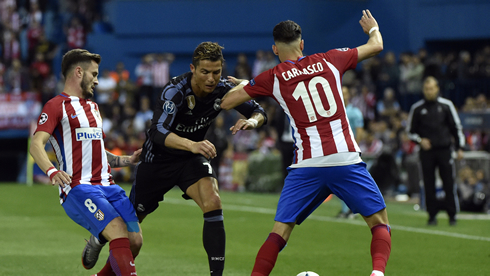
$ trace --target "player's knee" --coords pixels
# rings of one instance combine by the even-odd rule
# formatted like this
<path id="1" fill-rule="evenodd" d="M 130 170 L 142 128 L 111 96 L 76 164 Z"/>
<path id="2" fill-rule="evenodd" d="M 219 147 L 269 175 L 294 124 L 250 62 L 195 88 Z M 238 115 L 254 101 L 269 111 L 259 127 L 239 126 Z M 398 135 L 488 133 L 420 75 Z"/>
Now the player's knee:
<path id="1" fill-rule="evenodd" d="M 143 244 L 143 238 L 141 233 L 135 233 L 131 235 L 130 236 L 130 245 L 133 258 L 137 258 L 135 257 L 138 256 L 139 253 Z"/>
<path id="2" fill-rule="evenodd" d="M 214 195 L 204 200 L 203 201 L 203 206 L 204 212 L 207 212 L 219 209 L 222 209 L 221 200 L 219 196 L 220 195 Z"/>

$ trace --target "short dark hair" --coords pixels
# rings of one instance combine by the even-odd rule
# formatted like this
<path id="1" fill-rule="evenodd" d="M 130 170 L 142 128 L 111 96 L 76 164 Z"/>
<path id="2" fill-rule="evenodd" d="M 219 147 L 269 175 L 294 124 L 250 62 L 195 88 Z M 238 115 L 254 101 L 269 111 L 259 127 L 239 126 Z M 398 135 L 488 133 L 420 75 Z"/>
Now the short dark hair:
<path id="1" fill-rule="evenodd" d="M 274 27 L 273 32 L 273 37 L 275 42 L 290 43 L 297 40 L 301 38 L 301 34 L 302 34 L 301 28 L 298 24 L 293 21 L 289 20 L 287 20 L 279 23 Z"/>
<path id="2" fill-rule="evenodd" d="M 81 63 L 88 63 L 92 61 L 94 61 L 98 64 L 100 64 L 101 60 L 101 56 L 98 54 L 90 53 L 89 51 L 82 49 L 74 49 L 69 51 L 63 56 L 62 61 L 61 69 L 63 77 L 66 79 L 68 71 L 69 71 Z"/>
<path id="3" fill-rule="evenodd" d="M 202 60 L 219 61 L 224 62 L 224 58 L 221 50 L 225 48 L 221 46 L 218 43 L 214 42 L 203 42 L 198 45 L 194 51 L 193 55 L 192 64 L 195 66 L 199 65 L 199 62 Z"/>

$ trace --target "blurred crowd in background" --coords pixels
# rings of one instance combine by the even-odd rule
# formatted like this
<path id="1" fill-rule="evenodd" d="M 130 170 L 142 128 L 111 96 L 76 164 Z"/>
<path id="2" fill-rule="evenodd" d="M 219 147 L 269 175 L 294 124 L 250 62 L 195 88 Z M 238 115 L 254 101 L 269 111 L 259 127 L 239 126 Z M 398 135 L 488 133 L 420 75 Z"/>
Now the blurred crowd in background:
<path id="1" fill-rule="evenodd" d="M 411 105 L 422 98 L 422 80 L 430 74 L 440 81 L 442 96 L 451 98 L 460 112 L 490 112 L 490 103 L 487 97 L 490 93 L 490 45 L 482 45 L 475 50 L 440 51 L 430 52 L 422 48 L 417 53 L 408 52 L 397 55 L 386 48 L 380 56 L 366 60 L 344 75 L 343 84 L 349 91 L 351 104 L 359 108 L 364 116 L 364 129 L 356 135 L 369 170 L 386 196 L 406 195 L 410 198 L 420 192 L 417 150 L 417 145 L 409 140 L 405 129 L 408 111 Z M 63 90 L 63 78 L 53 72 L 53 60 L 72 48 L 84 48 L 88 32 L 110 31 L 111 26 L 102 20 L 100 1 L 92 0 L 71 0 L 61 1 L 39 0 L 2 0 L 0 4 L 0 93 L 17 94 L 27 91 L 36 92 L 43 104 Z M 211 162 L 218 172 L 221 189 L 235 190 L 278 191 L 286 173 L 285 169 L 292 157 L 292 140 L 287 120 L 278 105 L 270 99 L 258 98 L 258 102 L 266 109 L 270 122 L 260 129 L 240 132 L 232 137 L 229 129 L 239 117 L 236 111 L 223 112 L 215 121 L 208 133 L 208 138 L 218 149 L 218 157 Z M 141 57 L 141 62 L 134 68 L 126 68 L 122 61 L 114 68 L 101 70 L 95 96 L 103 118 L 107 149 L 115 154 L 129 154 L 142 146 L 145 138 L 145 131 L 152 117 L 153 104 L 164 86 L 170 78 L 185 72 L 173 72 L 171 66 L 176 57 L 171 53 L 149 53 Z M 462 207 L 474 211 L 487 211 L 490 200 L 489 167 L 469 166 L 463 160 L 459 165 L 457 179 Z M 223 77 L 231 75 L 241 79 L 250 79 L 278 64 L 278 60 L 271 51 L 258 50 L 255 54 L 241 53 L 236 56 L 236 66 L 232 68 L 224 67 Z M 467 142 L 467 151 L 490 151 L 489 130 L 482 130 L 465 131 Z M 128 182 L 132 180 L 132 170 L 128 168 L 113 169 L 116 181 Z M 443 94 L 456 86 L 470 89 L 463 94 Z M 247 173 L 249 167 L 257 167 L 252 175 Z M 63 26 L 61 34 L 56 24 Z"/>

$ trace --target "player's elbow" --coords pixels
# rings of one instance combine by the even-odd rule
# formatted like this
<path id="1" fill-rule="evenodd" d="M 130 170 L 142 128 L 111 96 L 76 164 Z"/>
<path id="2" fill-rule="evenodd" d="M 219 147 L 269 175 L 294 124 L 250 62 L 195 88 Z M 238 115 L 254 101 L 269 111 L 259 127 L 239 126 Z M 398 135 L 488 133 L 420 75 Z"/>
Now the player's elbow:
<path id="1" fill-rule="evenodd" d="M 371 46 L 371 56 L 375 56 L 379 54 L 383 51 L 383 44 L 381 43 L 377 43 Z"/>
<path id="2" fill-rule="evenodd" d="M 230 103 L 230 101 L 223 100 L 225 101 L 222 101 L 220 105 L 221 109 L 225 110 L 229 110 L 233 108 L 233 107 Z"/>

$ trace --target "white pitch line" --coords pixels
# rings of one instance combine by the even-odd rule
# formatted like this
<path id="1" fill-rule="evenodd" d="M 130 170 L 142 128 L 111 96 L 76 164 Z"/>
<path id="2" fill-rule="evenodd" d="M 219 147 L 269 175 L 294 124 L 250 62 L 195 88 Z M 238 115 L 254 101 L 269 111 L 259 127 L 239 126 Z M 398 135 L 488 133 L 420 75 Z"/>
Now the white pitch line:
<path id="1" fill-rule="evenodd" d="M 394 225 L 390 225 L 391 229 L 411 232 L 429 234 L 463 239 L 485 241 L 490 242 L 490 237 L 485 237 L 462 234 L 442 231 L 403 226 Z M 274 209 L 239 205 L 223 204 L 225 210 L 230 210 L 264 214 L 275 214 L 276 210 Z M 319 221 L 324 221 L 349 224 L 362 226 L 366 226 L 365 222 L 360 220 L 351 220 L 339 219 L 331 217 L 319 216 L 315 215 L 311 215 L 307 218 Z M 194 201 L 184 201 L 181 199 L 169 198 L 165 198 L 164 202 L 167 203 L 181 205 L 195 205 Z"/>

